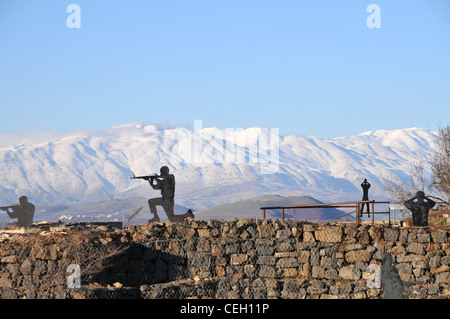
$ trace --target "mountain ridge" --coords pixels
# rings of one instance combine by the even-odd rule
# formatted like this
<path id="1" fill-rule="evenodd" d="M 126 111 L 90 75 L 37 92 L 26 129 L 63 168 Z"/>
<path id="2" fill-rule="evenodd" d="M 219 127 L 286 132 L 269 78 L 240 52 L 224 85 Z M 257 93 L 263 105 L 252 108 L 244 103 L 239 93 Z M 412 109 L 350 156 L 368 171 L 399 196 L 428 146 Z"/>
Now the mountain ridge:
<path id="1" fill-rule="evenodd" d="M 407 181 L 411 163 L 429 159 L 432 154 L 433 133 L 420 128 L 372 131 L 346 137 L 328 138 L 295 135 L 279 136 L 279 143 L 273 147 L 262 135 L 272 133 L 268 130 L 258 127 L 241 130 L 226 130 L 214 128 L 203 128 L 197 131 L 175 125 L 158 126 L 141 122 L 125 124 L 101 130 L 85 130 L 60 135 L 51 133 L 36 134 L 28 139 L 24 137 L 13 139 L 0 134 L 0 201 L 5 204 L 16 202 L 21 195 L 27 195 L 31 202 L 39 204 L 61 204 L 78 205 L 106 200 L 139 197 L 149 198 L 160 196 L 145 181 L 129 179 L 134 175 L 146 175 L 157 172 L 162 165 L 168 165 L 177 178 L 176 203 L 197 210 L 274 193 L 285 196 L 311 196 L 321 201 L 358 200 L 362 197 L 359 185 L 365 177 L 372 183 L 371 196 L 375 199 L 386 199 L 388 195 L 382 181 L 395 179 Z M 267 163 L 277 166 L 277 173 L 267 174 L 261 173 Z M 197 137 L 203 145 L 199 152 L 194 146 Z M 228 152 L 234 156 L 234 161 L 223 161 Z M 271 151 L 276 150 L 278 145 L 278 158 L 271 159 Z M 6 145 L 9 139 L 12 143 L 21 140 L 20 144 Z"/>

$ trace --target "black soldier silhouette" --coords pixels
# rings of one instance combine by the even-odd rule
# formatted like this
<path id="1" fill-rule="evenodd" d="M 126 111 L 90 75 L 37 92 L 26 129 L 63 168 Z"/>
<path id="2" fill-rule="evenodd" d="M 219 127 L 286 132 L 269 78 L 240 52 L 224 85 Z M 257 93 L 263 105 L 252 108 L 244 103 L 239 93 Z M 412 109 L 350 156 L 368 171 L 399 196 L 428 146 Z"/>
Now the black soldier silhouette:
<path id="1" fill-rule="evenodd" d="M 19 204 L 4 207 L 0 207 L 3 210 L 7 212 L 8 216 L 12 219 L 17 218 L 17 226 L 21 227 L 33 225 L 33 219 L 35 211 L 35 205 L 29 202 L 27 196 L 21 196 L 19 199 Z M 8 211 L 12 208 L 12 212 Z"/>
<path id="2" fill-rule="evenodd" d="M 361 185 L 361 186 L 363 190 L 363 194 L 362 201 L 366 201 L 369 200 L 368 192 L 370 187 L 371 187 L 370 183 L 367 182 L 367 179 L 364 179 L 364 181 Z M 364 207 L 366 204 L 368 217 L 370 217 L 370 214 L 369 203 L 363 203 L 360 211 L 360 215 L 362 218 L 363 214 Z"/>
<path id="3" fill-rule="evenodd" d="M 392 265 L 393 258 L 390 254 L 384 253 L 382 261 L 382 265 L 380 277 L 380 283 L 384 293 L 384 299 L 404 299 L 404 284 L 399 275 L 398 271 L 396 267 Z"/>
<path id="4" fill-rule="evenodd" d="M 426 194 L 422 191 L 418 191 L 414 197 L 404 202 L 405 207 L 406 207 L 412 212 L 413 226 L 420 227 L 428 227 L 428 214 L 430 209 L 434 207 L 435 202 L 424 195 Z"/>
<path id="5" fill-rule="evenodd" d="M 166 165 L 160 168 L 160 176 L 150 179 L 149 182 L 152 188 L 156 190 L 161 190 L 162 197 L 154 198 L 148 200 L 150 210 L 154 217 L 147 222 L 159 222 L 160 220 L 158 215 L 156 206 L 162 206 L 169 220 L 173 222 L 177 222 L 188 218 L 189 217 L 193 219 L 195 217 L 190 208 L 185 214 L 179 215 L 174 215 L 175 179 L 174 174 L 169 174 L 169 169 Z"/>

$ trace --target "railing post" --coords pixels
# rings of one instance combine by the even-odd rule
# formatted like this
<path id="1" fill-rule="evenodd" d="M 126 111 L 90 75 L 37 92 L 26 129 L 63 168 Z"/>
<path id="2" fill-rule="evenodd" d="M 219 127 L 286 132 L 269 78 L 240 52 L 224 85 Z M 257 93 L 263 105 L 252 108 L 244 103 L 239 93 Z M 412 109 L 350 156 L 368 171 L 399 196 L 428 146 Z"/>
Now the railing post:
<path id="1" fill-rule="evenodd" d="M 390 207 L 388 203 L 388 215 L 389 225 L 391 225 L 390 212 Z M 394 219 L 393 224 L 395 227 L 395 215 L 394 213 Z"/>
<path id="2" fill-rule="evenodd" d="M 374 209 L 375 201 L 372 201 L 372 224 L 374 224 L 374 216 L 375 210 Z"/>
<path id="3" fill-rule="evenodd" d="M 356 221 L 358 225 L 360 222 L 360 211 L 359 202 L 356 202 L 356 212 L 357 216 Z"/>
<path id="4" fill-rule="evenodd" d="M 284 212 L 284 208 L 282 208 L 282 220 L 284 220 L 284 215 L 285 217 Z"/>

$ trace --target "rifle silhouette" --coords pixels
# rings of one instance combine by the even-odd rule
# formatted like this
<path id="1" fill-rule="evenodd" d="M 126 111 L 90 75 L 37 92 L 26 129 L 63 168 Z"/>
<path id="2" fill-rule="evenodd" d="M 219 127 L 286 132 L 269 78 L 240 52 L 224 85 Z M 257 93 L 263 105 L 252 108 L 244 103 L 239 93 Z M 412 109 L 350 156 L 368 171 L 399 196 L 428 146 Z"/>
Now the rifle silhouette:
<path id="1" fill-rule="evenodd" d="M 2 206 L 1 205 L 0 210 L 7 211 L 8 209 L 12 209 L 15 210 L 15 209 L 20 207 L 20 205 L 18 204 L 12 204 L 14 205 L 6 206 Z"/>
<path id="2" fill-rule="evenodd" d="M 135 175 L 129 179 L 143 179 L 148 181 L 149 179 L 152 184 L 154 180 L 155 179 L 157 178 L 160 177 L 159 175 L 155 174 L 150 174 L 152 175 L 140 176 L 135 176 Z"/>

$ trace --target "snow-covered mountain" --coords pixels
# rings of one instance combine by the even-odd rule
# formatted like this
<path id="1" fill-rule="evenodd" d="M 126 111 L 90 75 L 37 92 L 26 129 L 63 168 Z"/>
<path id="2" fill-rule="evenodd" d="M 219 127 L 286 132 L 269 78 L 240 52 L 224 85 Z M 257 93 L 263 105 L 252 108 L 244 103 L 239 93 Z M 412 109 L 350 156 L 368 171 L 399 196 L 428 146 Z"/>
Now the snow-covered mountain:
<path id="1" fill-rule="evenodd" d="M 146 175 L 159 172 L 160 166 L 167 165 L 176 178 L 176 204 L 197 210 L 263 195 L 274 194 L 286 196 L 311 196 L 323 202 L 339 200 L 358 200 L 362 197 L 360 185 L 365 177 L 372 185 L 370 193 L 372 199 L 387 199 L 388 194 L 383 185 L 384 180 L 398 179 L 408 181 L 411 163 L 430 159 L 432 152 L 432 133 L 420 128 L 372 131 L 353 136 L 329 139 L 310 136 L 278 136 L 276 131 L 259 128 L 250 128 L 243 130 L 223 130 L 215 128 L 189 129 L 185 127 L 161 126 L 143 123 L 129 123 L 124 125 L 102 130 L 76 132 L 60 136 L 48 133 L 29 136 L 0 135 L 0 203 L 4 205 L 18 202 L 18 196 L 27 195 L 30 201 L 38 205 L 53 204 L 64 205 L 83 204 L 110 199 L 147 198 L 159 196 L 145 181 L 129 179 L 134 175 Z"/>

